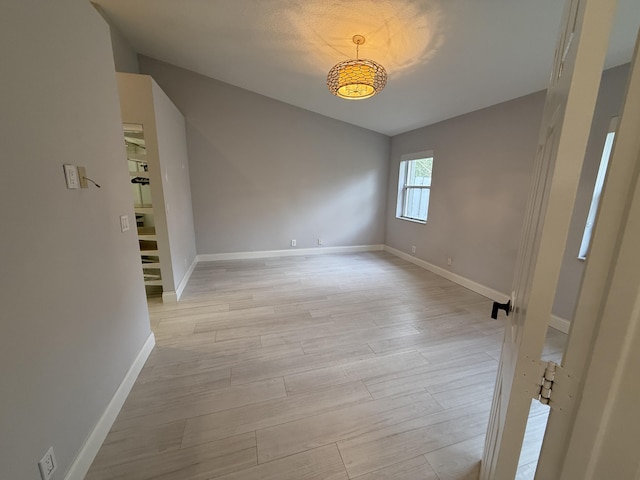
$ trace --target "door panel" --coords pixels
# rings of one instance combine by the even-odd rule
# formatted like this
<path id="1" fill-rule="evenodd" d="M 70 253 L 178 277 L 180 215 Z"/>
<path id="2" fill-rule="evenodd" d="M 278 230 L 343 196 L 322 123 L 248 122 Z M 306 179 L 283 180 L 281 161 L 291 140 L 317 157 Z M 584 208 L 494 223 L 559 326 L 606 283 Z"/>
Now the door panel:
<path id="1" fill-rule="evenodd" d="M 603 320 L 605 300 L 610 290 L 610 281 L 616 274 L 612 270 L 624 230 L 625 224 L 631 216 L 628 207 L 640 165 L 640 97 L 640 34 L 637 39 L 634 58 L 629 77 L 626 97 L 609 164 L 606 180 L 601 197 L 597 220 L 593 232 L 583 280 L 562 366 L 575 376 L 579 389 L 583 387 L 586 368 L 590 368 L 590 362 L 597 362 L 595 348 L 599 332 L 616 331 L 611 326 L 604 328 L 599 325 Z M 537 478 L 546 480 L 556 478 L 561 469 L 566 455 L 569 463 L 562 478 L 589 478 L 588 466 L 592 458 L 597 435 L 586 430 L 599 426 L 598 422 L 594 422 L 587 419 L 581 427 L 583 440 L 579 447 L 567 450 L 578 412 L 552 409 L 538 465 Z M 616 375 L 611 371 L 593 392 L 581 396 L 588 407 L 592 417 L 598 417 L 607 402 L 601 396 L 608 396 L 611 389 L 610 382 Z M 619 327 L 632 317 L 623 315 L 613 320 L 614 325 Z M 619 349 L 610 349 L 604 356 L 615 360 Z M 612 303 L 620 307 L 625 300 L 617 300 Z M 622 263 L 632 265 L 633 257 Z M 636 247 L 631 256 L 638 257 Z M 636 185 L 636 203 L 638 194 Z M 614 476 L 609 478 L 623 478 Z"/>
<path id="2" fill-rule="evenodd" d="M 513 284 L 512 302 L 513 314 L 505 319 L 505 333 L 480 477 L 484 480 L 512 480 L 515 476 L 531 400 L 542 372 L 539 362 L 550 317 L 576 193 L 594 110 L 616 2 L 609 0 L 570 0 L 566 5 L 551 77 L 546 99 L 531 187 Z"/>

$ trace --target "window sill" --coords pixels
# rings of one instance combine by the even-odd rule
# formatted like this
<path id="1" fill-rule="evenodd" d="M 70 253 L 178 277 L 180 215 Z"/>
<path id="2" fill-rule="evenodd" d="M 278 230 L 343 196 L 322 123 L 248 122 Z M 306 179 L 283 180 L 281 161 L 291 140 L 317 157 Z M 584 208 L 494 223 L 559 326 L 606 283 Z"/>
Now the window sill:
<path id="1" fill-rule="evenodd" d="M 422 224 L 424 224 L 423 225 L 427 223 L 425 219 L 425 221 L 406 217 L 398 216 L 395 217 L 398 219 L 403 220 L 415 223 Z"/>

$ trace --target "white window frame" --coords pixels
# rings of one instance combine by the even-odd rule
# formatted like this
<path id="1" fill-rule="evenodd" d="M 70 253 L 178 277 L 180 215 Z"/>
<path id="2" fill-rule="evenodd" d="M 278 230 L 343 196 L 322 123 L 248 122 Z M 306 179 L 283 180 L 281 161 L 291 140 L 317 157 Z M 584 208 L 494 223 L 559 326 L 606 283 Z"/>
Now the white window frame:
<path id="1" fill-rule="evenodd" d="M 427 223 L 429 204 L 427 203 L 426 219 L 413 218 L 405 215 L 407 197 L 410 189 L 424 189 L 431 190 L 432 185 L 427 186 L 419 185 L 407 185 L 409 169 L 409 162 L 417 160 L 431 158 L 434 162 L 434 155 L 432 150 L 424 151 L 401 155 L 399 171 L 397 203 L 396 214 L 396 218 L 409 221 L 423 224 Z"/>
<path id="2" fill-rule="evenodd" d="M 608 169 L 609 160 L 612 152 L 619 117 L 612 117 L 610 123 L 603 150 L 595 183 L 588 215 L 586 221 L 578 256 L 578 260 L 585 260 L 589 249 L 592 232 L 596 219 L 597 214 L 599 207 L 600 199 L 606 176 Z"/>

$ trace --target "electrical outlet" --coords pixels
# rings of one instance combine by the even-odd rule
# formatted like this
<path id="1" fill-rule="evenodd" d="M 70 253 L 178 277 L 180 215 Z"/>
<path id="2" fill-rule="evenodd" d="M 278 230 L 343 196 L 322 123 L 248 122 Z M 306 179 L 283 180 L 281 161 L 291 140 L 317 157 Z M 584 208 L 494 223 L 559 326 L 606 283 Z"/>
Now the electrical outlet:
<path id="1" fill-rule="evenodd" d="M 47 480 L 51 479 L 53 474 L 56 470 L 57 466 L 57 461 L 54 454 L 53 447 L 50 447 L 49 449 L 42 459 L 38 463 L 42 480 Z"/>
<path id="2" fill-rule="evenodd" d="M 297 243 L 295 239 L 292 239 L 291 242 L 291 247 L 296 247 L 297 245 Z"/>
<path id="3" fill-rule="evenodd" d="M 75 165 L 67 164 L 63 165 L 65 176 L 66 184 L 68 189 L 80 189 L 80 184 L 77 167 Z"/>
<path id="4" fill-rule="evenodd" d="M 320 238 L 317 239 L 317 243 L 319 246 L 323 245 L 323 240 Z"/>
<path id="5" fill-rule="evenodd" d="M 450 266 L 452 265 L 452 258 L 450 257 L 448 257 L 447 261 L 447 265 Z"/>
<path id="6" fill-rule="evenodd" d="M 121 232 L 129 231 L 130 227 L 128 215 L 121 215 L 120 218 Z"/>
<path id="7" fill-rule="evenodd" d="M 412 253 L 416 253 L 416 246 L 414 245 L 411 246 L 411 251 Z"/>

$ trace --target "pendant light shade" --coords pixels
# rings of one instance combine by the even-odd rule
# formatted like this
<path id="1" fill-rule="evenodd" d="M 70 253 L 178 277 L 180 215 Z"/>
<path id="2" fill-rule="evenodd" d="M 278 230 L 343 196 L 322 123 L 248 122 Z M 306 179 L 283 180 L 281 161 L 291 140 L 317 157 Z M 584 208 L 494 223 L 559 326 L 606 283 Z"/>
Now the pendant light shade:
<path id="1" fill-rule="evenodd" d="M 346 99 L 363 99 L 368 98 L 380 92 L 386 84 L 387 78 L 387 74 L 383 66 L 376 62 L 371 60 L 357 58 L 337 63 L 329 72 L 327 78 L 327 85 L 329 89 L 334 95 Z M 365 38 L 359 35 L 354 35 L 353 40 L 357 47 L 365 42 Z"/>

